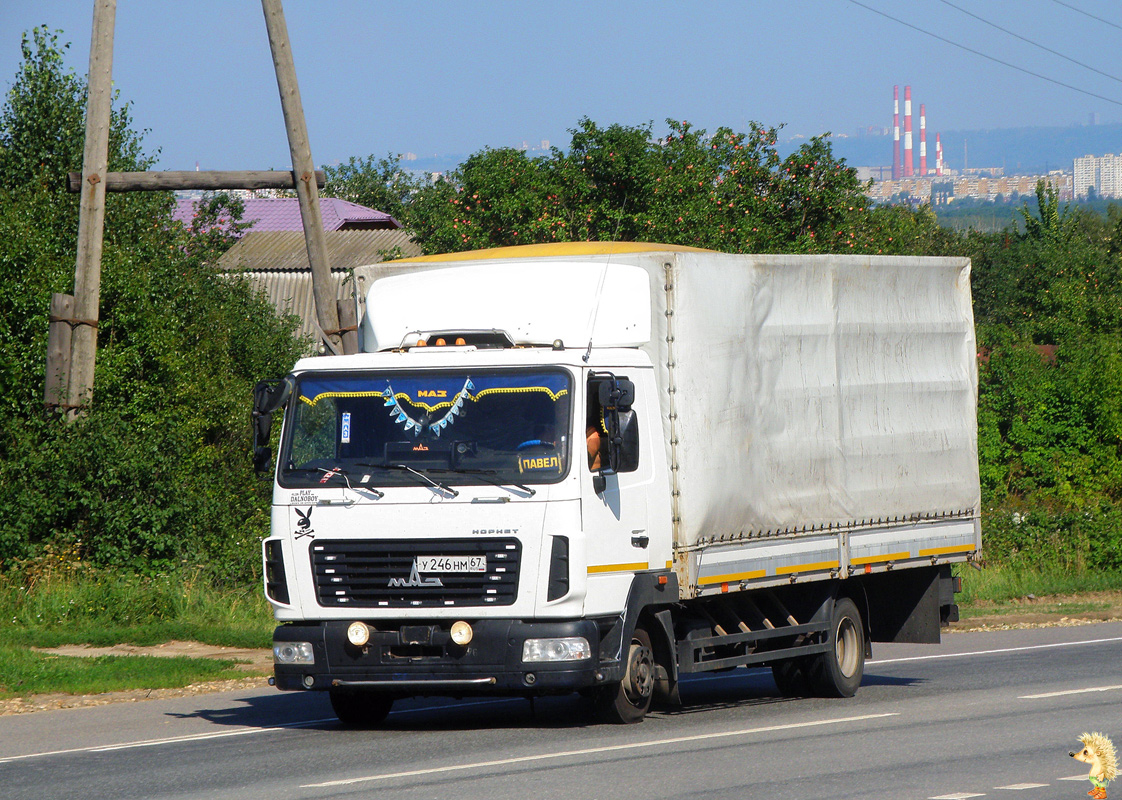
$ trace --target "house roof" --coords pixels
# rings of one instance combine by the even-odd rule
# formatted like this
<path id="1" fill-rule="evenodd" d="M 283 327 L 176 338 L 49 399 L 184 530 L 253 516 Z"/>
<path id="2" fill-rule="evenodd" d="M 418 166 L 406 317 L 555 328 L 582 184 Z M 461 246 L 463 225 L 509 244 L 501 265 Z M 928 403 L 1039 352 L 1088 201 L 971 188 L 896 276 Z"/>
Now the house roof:
<path id="1" fill-rule="evenodd" d="M 293 314 L 301 319 L 296 334 L 316 338 L 314 291 L 303 232 L 285 231 L 248 232 L 218 260 L 218 267 L 240 274 L 256 289 L 264 292 L 278 314 Z M 324 239 L 332 271 L 331 280 L 337 300 L 351 300 L 357 290 L 359 308 L 364 307 L 366 292 L 373 280 L 401 268 L 382 264 L 383 254 L 395 250 L 406 257 L 420 255 L 421 249 L 404 229 L 325 232 Z"/>
<path id="2" fill-rule="evenodd" d="M 319 202 L 325 231 L 401 228 L 401 224 L 389 214 L 337 198 L 321 198 Z M 251 198 L 243 201 L 244 207 L 243 221 L 255 223 L 249 230 L 254 232 L 275 231 L 303 231 L 298 198 Z M 182 198 L 177 200 L 173 218 L 188 226 L 194 215 L 196 199 Z"/>
<path id="3" fill-rule="evenodd" d="M 242 236 L 240 240 L 219 258 L 218 266 L 224 270 L 263 272 L 310 272 L 305 239 L 302 231 L 258 231 L 254 229 Z M 421 249 L 404 229 L 387 230 L 326 231 L 324 238 L 329 263 L 334 273 L 382 261 L 385 255 L 401 257 L 412 257 L 421 255 Z"/>

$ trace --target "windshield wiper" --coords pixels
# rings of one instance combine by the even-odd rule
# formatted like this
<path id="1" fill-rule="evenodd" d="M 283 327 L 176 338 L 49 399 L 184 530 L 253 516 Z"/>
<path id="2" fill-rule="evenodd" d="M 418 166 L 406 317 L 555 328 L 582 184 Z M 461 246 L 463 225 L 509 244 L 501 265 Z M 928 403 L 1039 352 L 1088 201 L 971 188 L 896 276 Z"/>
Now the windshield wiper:
<path id="1" fill-rule="evenodd" d="M 469 468 L 434 469 L 433 472 L 445 473 L 466 474 L 480 477 L 483 481 L 492 485 L 502 488 L 514 487 L 526 493 L 531 497 L 536 494 L 536 490 L 528 486 L 511 481 L 504 481 L 486 477 L 496 474 L 496 470 L 488 470 Z"/>
<path id="2" fill-rule="evenodd" d="M 427 484 L 453 497 L 457 497 L 460 492 L 444 484 L 434 480 L 423 472 L 403 464 L 386 464 L 358 463 L 357 466 L 396 471 L 405 471 L 417 477 Z"/>

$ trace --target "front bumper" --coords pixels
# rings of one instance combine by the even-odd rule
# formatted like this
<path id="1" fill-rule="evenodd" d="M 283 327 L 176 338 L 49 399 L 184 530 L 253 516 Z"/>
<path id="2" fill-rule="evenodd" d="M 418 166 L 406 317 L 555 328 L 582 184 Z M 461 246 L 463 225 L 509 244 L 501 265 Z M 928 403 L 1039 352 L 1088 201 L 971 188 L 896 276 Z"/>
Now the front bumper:
<path id="1" fill-rule="evenodd" d="M 528 623 L 516 620 L 486 620 L 472 621 L 473 637 L 466 647 L 452 643 L 448 623 L 421 624 L 372 622 L 369 643 L 359 648 L 347 641 L 347 621 L 282 625 L 275 630 L 273 642 L 311 642 L 314 664 L 275 664 L 275 685 L 281 690 L 323 690 L 335 687 L 353 687 L 411 695 L 565 693 L 619 679 L 618 666 L 614 661 L 603 663 L 600 655 L 601 627 L 593 620 Z M 589 642 L 592 657 L 578 661 L 522 663 L 523 643 L 528 639 L 574 637 L 583 637 Z"/>

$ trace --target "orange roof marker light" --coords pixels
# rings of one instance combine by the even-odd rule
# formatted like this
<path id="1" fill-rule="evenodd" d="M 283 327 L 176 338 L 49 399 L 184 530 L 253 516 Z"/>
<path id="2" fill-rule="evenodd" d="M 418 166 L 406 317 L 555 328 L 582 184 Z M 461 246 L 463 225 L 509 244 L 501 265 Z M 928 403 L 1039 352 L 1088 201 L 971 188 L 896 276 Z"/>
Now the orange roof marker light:
<path id="1" fill-rule="evenodd" d="M 466 342 L 464 338 L 462 337 L 458 337 L 455 341 L 455 345 L 458 346 L 465 346 Z"/>
<path id="2" fill-rule="evenodd" d="M 446 341 L 443 337 L 437 339 L 435 343 L 436 346 L 444 346 L 446 345 Z"/>

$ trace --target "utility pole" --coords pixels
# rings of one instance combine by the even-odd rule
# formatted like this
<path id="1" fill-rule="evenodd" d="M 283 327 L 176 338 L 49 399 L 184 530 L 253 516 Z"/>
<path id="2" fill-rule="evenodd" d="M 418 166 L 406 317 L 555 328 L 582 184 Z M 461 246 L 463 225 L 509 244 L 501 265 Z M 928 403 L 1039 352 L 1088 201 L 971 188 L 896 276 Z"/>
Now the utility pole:
<path id="1" fill-rule="evenodd" d="M 70 322 L 73 330 L 66 406 L 69 420 L 75 419 L 82 409 L 92 402 L 99 311 L 101 259 L 105 210 L 105 179 L 108 168 L 108 140 L 110 121 L 113 44 L 116 0 L 95 0 L 90 59 L 85 139 L 73 307 Z"/>
<path id="2" fill-rule="evenodd" d="M 311 271 L 317 321 L 323 332 L 325 345 L 333 353 L 345 353 L 339 316 L 323 232 L 323 227 L 312 157 L 287 28 L 283 12 L 281 0 L 261 0 L 272 53 L 289 143 L 294 173 L 297 177 L 297 192 Z M 354 329 L 354 322 L 347 326 L 348 331 Z"/>
<path id="3" fill-rule="evenodd" d="M 357 322 L 353 302 L 336 300 L 325 243 L 318 191 L 324 182 L 324 173 L 314 169 L 281 0 L 262 0 L 294 168 L 291 173 L 267 171 L 187 172 L 108 172 L 108 141 L 111 108 L 113 43 L 116 0 L 95 0 L 90 59 L 83 170 L 68 176 L 68 190 L 81 193 L 74 296 L 57 293 L 52 296 L 44 400 L 47 408 L 63 408 L 72 422 L 92 403 L 100 296 L 100 278 L 106 191 L 163 191 L 180 189 L 257 188 L 296 188 L 312 275 L 318 325 L 329 353 L 357 353 Z"/>

